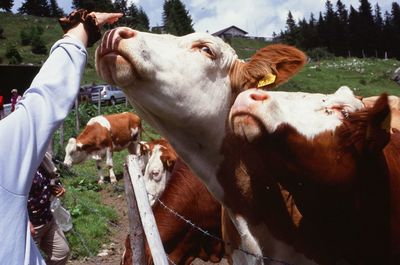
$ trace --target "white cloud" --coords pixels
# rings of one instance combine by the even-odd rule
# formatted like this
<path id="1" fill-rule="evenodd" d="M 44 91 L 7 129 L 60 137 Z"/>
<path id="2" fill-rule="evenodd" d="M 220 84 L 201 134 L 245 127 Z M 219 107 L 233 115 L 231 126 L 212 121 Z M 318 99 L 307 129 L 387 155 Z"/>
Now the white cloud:
<path id="1" fill-rule="evenodd" d="M 285 30 L 287 14 L 290 9 L 293 16 L 296 21 L 303 18 L 309 19 L 311 12 L 318 20 L 318 14 L 325 11 L 325 4 L 326 0 L 225 0 L 181 0 L 189 11 L 196 31 L 208 31 L 212 33 L 227 27 L 234 25 L 246 31 L 252 36 L 271 36 L 273 32 L 279 33 L 281 30 Z M 164 0 L 128 0 L 129 4 L 134 3 L 143 8 L 149 18 L 151 26 L 155 26 L 162 25 L 162 16 Z M 378 1 L 383 11 L 390 11 L 391 3 L 395 0 L 369 0 L 373 8 Z M 71 0 L 58 0 L 59 5 L 67 12 L 71 11 Z M 350 4 L 358 10 L 359 5 L 359 0 L 341 0 L 349 11 Z M 15 12 L 24 0 L 15 0 L 13 9 Z M 335 8 L 337 0 L 331 0 Z"/>

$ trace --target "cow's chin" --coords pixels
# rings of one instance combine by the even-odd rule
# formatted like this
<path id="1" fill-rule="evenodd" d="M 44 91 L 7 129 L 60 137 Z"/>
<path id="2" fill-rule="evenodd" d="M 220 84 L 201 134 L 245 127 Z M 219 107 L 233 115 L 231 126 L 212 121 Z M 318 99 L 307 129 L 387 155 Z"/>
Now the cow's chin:
<path id="1" fill-rule="evenodd" d="M 123 87 L 133 83 L 137 79 L 137 74 L 132 64 L 122 56 L 118 54 L 114 53 L 109 53 L 99 58 L 98 58 L 96 62 L 96 66 L 98 73 L 104 81 L 108 82 L 107 83 Z"/>
<path id="2" fill-rule="evenodd" d="M 231 122 L 231 128 L 234 134 L 237 136 L 250 143 L 254 141 L 260 137 L 262 133 L 263 129 L 261 124 L 257 118 L 250 114 L 243 114 L 233 115 L 230 122 Z"/>

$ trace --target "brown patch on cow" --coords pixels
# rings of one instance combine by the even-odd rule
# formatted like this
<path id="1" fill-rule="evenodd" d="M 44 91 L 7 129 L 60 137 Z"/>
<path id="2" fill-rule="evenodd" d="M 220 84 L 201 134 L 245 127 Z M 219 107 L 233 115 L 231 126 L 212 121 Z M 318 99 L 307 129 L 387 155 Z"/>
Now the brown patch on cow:
<path id="1" fill-rule="evenodd" d="M 136 114 L 126 112 L 128 113 L 114 114 L 103 116 L 109 122 L 112 130 L 110 131 L 97 122 L 90 125 L 87 125 L 77 138 L 77 143 L 83 143 L 82 147 L 79 149 L 90 153 L 110 147 L 111 147 L 111 151 L 119 151 L 123 148 L 118 147 L 126 147 L 126 144 L 139 140 L 141 131 L 141 120 Z M 137 128 L 138 132 L 132 136 L 130 128 Z M 134 150 L 133 148 L 129 148 L 130 153 Z M 121 116 L 127 116 L 123 120 Z M 117 148 L 113 148 L 114 145 Z"/>
<path id="2" fill-rule="evenodd" d="M 168 141 L 163 138 L 155 140 L 153 140 L 150 144 L 149 142 L 150 148 L 152 151 L 155 145 L 159 145 L 162 147 L 161 150 L 162 154 L 160 158 L 165 168 L 171 173 L 173 169 L 178 158 L 177 154 Z"/>
<path id="3" fill-rule="evenodd" d="M 216 236 L 221 238 L 221 205 L 214 199 L 205 186 L 180 159 L 177 159 L 174 169 L 169 182 L 165 190 L 160 199 L 163 203 L 198 226 Z M 153 205 L 153 211 L 161 238 L 166 252 L 171 260 L 178 264 L 190 264 L 197 257 L 206 261 L 219 262 L 222 258 L 224 254 L 224 250 L 223 243 L 216 239 L 209 237 L 180 219 L 162 206 L 158 201 Z M 146 251 L 148 259 L 148 264 L 151 264 L 150 250 L 146 245 Z"/>
<path id="4" fill-rule="evenodd" d="M 218 173 L 218 179 L 225 191 L 224 203 L 235 213 L 243 215 L 252 224 L 263 223 L 267 225 L 275 237 L 291 245 L 298 251 L 322 264 L 335 264 L 342 259 L 357 264 L 399 264 L 400 258 L 400 147 L 400 134 L 390 134 L 388 128 L 390 113 L 386 95 L 382 95 L 372 108 L 350 113 L 349 118 L 334 132 L 324 132 L 310 140 L 288 125 L 281 125 L 272 135 L 264 131 L 264 137 L 253 143 L 248 143 L 229 135 L 225 139 L 222 149 L 225 159 Z M 299 219 L 295 220 L 289 208 L 291 202 L 295 207 L 295 213 L 299 212 Z M 292 197 L 290 203 L 284 200 Z M 280 192 L 279 187 L 285 188 Z"/>
<path id="5" fill-rule="evenodd" d="M 231 86 L 235 92 L 245 89 L 257 87 L 258 82 L 265 77 L 269 72 L 276 76 L 276 80 L 272 84 L 262 87 L 268 89 L 278 86 L 287 81 L 295 74 L 300 71 L 306 62 L 306 57 L 303 52 L 293 47 L 281 44 L 273 44 L 265 47 L 259 50 L 256 54 L 252 56 L 249 62 L 245 63 L 237 61 L 232 67 L 230 72 Z"/>

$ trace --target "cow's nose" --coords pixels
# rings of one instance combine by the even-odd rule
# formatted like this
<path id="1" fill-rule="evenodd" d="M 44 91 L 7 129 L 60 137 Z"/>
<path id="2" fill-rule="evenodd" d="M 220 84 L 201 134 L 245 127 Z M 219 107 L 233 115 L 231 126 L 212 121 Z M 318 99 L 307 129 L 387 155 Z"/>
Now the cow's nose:
<path id="1" fill-rule="evenodd" d="M 253 90 L 255 91 L 251 91 L 250 95 L 249 93 L 250 100 L 259 101 L 263 101 L 268 99 L 269 98 L 268 94 L 264 91 L 260 90 Z"/>
<path id="2" fill-rule="evenodd" d="M 127 27 L 119 27 L 115 29 L 115 33 L 113 33 L 123 39 L 127 39 L 132 38 L 136 35 L 136 32 L 133 30 Z"/>

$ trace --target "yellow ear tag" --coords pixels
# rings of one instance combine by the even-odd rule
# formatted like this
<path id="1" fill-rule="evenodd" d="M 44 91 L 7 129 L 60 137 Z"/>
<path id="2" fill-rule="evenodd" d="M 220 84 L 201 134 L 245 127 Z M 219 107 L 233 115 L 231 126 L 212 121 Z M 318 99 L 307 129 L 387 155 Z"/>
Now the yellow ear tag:
<path id="1" fill-rule="evenodd" d="M 262 87 L 266 86 L 275 82 L 276 78 L 276 75 L 272 74 L 273 73 L 268 73 L 263 79 L 259 80 L 257 87 L 259 88 Z"/>

